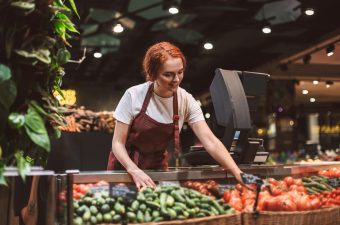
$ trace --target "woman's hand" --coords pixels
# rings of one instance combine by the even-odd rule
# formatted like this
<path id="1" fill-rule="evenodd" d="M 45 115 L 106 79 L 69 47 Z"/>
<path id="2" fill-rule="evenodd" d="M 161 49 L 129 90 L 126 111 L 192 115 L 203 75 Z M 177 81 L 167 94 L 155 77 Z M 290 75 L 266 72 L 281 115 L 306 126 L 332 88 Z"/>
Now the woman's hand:
<path id="1" fill-rule="evenodd" d="M 143 171 L 140 169 L 134 169 L 136 170 L 128 171 L 131 176 L 138 189 L 139 190 L 145 187 L 150 187 L 155 188 L 156 186 L 152 179 Z"/>

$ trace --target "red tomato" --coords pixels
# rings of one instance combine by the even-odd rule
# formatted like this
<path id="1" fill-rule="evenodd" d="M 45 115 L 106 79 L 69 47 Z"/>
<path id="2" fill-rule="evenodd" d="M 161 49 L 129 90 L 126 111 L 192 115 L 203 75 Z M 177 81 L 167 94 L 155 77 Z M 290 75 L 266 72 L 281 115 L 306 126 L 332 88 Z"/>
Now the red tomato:
<path id="1" fill-rule="evenodd" d="M 270 184 L 276 184 L 279 182 L 275 179 L 273 178 L 269 178 L 267 179 Z"/>
<path id="2" fill-rule="evenodd" d="M 303 186 L 298 186 L 297 191 L 301 192 L 306 193 L 306 188 Z"/>
<path id="3" fill-rule="evenodd" d="M 297 210 L 297 206 L 295 202 L 289 198 L 285 199 L 284 199 L 282 203 L 281 201 L 281 210 L 286 211 L 295 211 Z"/>
<path id="4" fill-rule="evenodd" d="M 294 184 L 298 186 L 302 186 L 303 184 L 302 180 L 300 179 L 295 179 Z"/>
<path id="5" fill-rule="evenodd" d="M 242 203 L 240 198 L 236 197 L 231 197 L 230 201 L 229 202 L 230 206 L 231 206 L 236 210 L 241 211 L 242 209 Z"/>
<path id="6" fill-rule="evenodd" d="M 296 202 L 297 210 L 302 211 L 306 210 L 310 210 L 312 207 L 311 208 L 311 203 L 308 197 L 307 196 L 303 196 L 301 197 L 296 199 L 295 197 L 294 201 Z"/>
<path id="7" fill-rule="evenodd" d="M 271 183 L 270 188 L 271 194 L 274 196 L 278 196 L 282 194 L 282 189 L 272 184 Z"/>
<path id="8" fill-rule="evenodd" d="M 238 191 L 242 192 L 243 190 L 243 186 L 242 185 L 238 183 L 235 187 Z"/>
<path id="9" fill-rule="evenodd" d="M 225 190 L 224 192 L 223 199 L 227 204 L 230 200 L 231 196 L 231 191 L 230 190 Z"/>
<path id="10" fill-rule="evenodd" d="M 73 198 L 76 199 L 80 199 L 83 195 L 81 193 L 77 192 L 73 193 Z"/>
<path id="11" fill-rule="evenodd" d="M 284 178 L 284 181 L 288 187 L 291 185 L 292 185 L 296 182 L 295 181 L 291 176 L 288 176 Z"/>
<path id="12" fill-rule="evenodd" d="M 321 202 L 319 198 L 315 198 L 310 201 L 311 209 L 319 209 L 321 206 Z"/>
<path id="13" fill-rule="evenodd" d="M 264 200 L 263 207 L 264 210 L 273 211 L 278 211 L 280 208 L 280 203 L 278 197 L 269 197 Z"/>
<path id="14" fill-rule="evenodd" d="M 294 184 L 289 186 L 289 191 L 293 191 L 298 189 L 298 186 Z"/>

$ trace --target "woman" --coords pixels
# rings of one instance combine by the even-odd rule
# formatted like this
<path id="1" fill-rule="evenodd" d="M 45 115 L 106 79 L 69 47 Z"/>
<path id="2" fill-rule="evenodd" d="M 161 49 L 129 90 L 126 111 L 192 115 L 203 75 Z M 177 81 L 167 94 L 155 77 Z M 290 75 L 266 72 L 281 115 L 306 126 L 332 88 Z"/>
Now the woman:
<path id="1" fill-rule="evenodd" d="M 126 169 L 133 179 L 138 188 L 149 186 L 154 187 L 156 183 L 142 170 L 146 169 L 166 169 L 167 165 L 168 155 L 166 147 L 170 140 L 174 138 L 175 145 L 174 150 L 175 157 L 179 155 L 179 132 L 184 122 L 188 122 L 195 134 L 209 154 L 226 169 L 234 175 L 238 181 L 242 183 L 241 172 L 222 143 L 215 136 L 210 129 L 205 121 L 201 108 L 192 96 L 179 86 L 184 76 L 184 72 L 186 68 L 186 60 L 179 48 L 167 42 L 161 42 L 153 45 L 147 50 L 143 62 L 143 67 L 147 82 L 130 88 L 125 93 L 119 103 L 115 111 L 116 123 L 108 165 L 108 170 L 119 169 Z"/>

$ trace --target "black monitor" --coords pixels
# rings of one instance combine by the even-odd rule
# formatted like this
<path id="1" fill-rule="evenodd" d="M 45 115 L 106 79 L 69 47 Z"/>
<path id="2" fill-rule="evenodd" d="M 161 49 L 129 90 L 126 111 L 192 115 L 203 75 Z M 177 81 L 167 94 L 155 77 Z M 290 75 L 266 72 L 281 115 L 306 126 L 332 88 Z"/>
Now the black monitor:
<path id="1" fill-rule="evenodd" d="M 215 113 L 215 125 L 213 125 L 213 131 L 221 140 L 226 147 L 228 149 L 233 151 L 233 158 L 237 163 L 246 164 L 251 163 L 254 159 L 260 143 L 256 142 L 252 139 L 249 139 L 252 126 L 250 115 L 250 111 L 257 109 L 258 98 L 266 94 L 266 88 L 269 78 L 268 74 L 244 71 L 238 71 L 224 70 L 219 68 L 215 70 L 215 75 L 210 87 L 210 92 Z M 231 147 L 234 141 L 235 146 Z M 237 139 L 234 138 L 236 134 Z"/>

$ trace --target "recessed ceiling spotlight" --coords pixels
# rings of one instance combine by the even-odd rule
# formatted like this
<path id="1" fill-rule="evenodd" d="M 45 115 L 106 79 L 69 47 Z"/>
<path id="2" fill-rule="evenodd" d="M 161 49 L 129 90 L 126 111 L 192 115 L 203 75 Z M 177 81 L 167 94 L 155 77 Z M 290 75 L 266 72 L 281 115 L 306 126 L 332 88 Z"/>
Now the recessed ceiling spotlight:
<path id="1" fill-rule="evenodd" d="M 204 46 L 203 46 L 206 50 L 210 50 L 213 49 L 213 45 L 214 44 L 208 42 L 204 43 Z"/>
<path id="2" fill-rule="evenodd" d="M 102 57 L 102 53 L 98 52 L 96 52 L 92 55 L 96 58 L 101 58 Z"/>
<path id="3" fill-rule="evenodd" d="M 124 31 L 124 27 L 120 24 L 119 23 L 117 24 L 113 27 L 113 32 L 118 33 L 120 33 Z"/>
<path id="4" fill-rule="evenodd" d="M 173 6 L 168 9 L 168 10 L 170 14 L 178 14 L 179 13 L 179 9 L 177 7 Z"/>
<path id="5" fill-rule="evenodd" d="M 332 86 L 334 82 L 332 81 L 327 81 L 325 82 L 326 84 L 326 88 L 330 88 L 331 86 L 331 84 Z"/>
<path id="6" fill-rule="evenodd" d="M 305 10 L 305 14 L 308 16 L 310 16 L 314 15 L 315 12 L 313 8 L 308 8 Z"/>
<path id="7" fill-rule="evenodd" d="M 319 84 L 319 81 L 317 80 L 313 80 L 313 84 L 315 85 Z"/>
<path id="8" fill-rule="evenodd" d="M 310 98 L 310 102 L 315 102 L 317 100 L 314 98 Z"/>
<path id="9" fill-rule="evenodd" d="M 335 48 L 334 44 L 329 45 L 326 49 L 326 52 L 327 56 L 332 56 L 334 54 L 334 50 Z"/>
<path id="10" fill-rule="evenodd" d="M 269 26 L 265 26 L 262 28 L 262 32 L 265 34 L 267 34 L 271 33 L 271 27 Z"/>
<path id="11" fill-rule="evenodd" d="M 306 95 L 310 92 L 308 90 L 304 89 L 303 91 L 302 89 L 302 94 Z"/>

